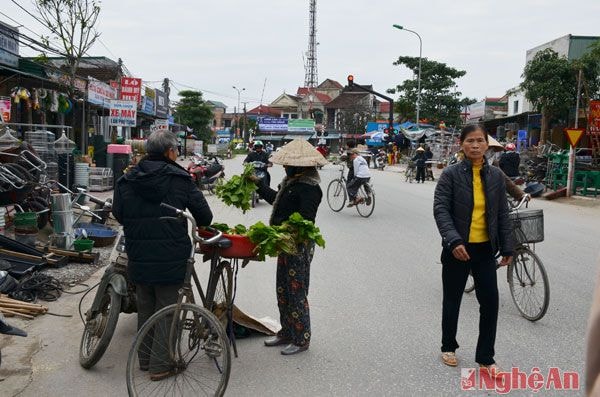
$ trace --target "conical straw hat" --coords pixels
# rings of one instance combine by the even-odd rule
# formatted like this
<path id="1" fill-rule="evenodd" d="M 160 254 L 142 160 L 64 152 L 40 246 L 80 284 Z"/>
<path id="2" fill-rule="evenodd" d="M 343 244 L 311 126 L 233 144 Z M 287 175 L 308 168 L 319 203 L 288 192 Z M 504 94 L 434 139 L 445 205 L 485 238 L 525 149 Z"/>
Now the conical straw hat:
<path id="1" fill-rule="evenodd" d="M 321 166 L 327 164 L 328 162 L 310 143 L 305 140 L 293 140 L 284 146 L 271 157 L 271 161 L 276 164 L 302 167 Z"/>
<path id="2" fill-rule="evenodd" d="M 491 136 L 488 135 L 488 145 L 489 149 L 490 149 L 497 152 L 504 151 L 504 147 L 495 139 Z"/>

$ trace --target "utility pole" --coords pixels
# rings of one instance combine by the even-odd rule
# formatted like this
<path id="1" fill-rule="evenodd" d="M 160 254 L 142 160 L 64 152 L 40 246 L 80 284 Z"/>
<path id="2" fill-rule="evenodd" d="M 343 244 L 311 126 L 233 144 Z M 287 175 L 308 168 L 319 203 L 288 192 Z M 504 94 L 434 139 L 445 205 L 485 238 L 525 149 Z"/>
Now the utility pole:
<path id="1" fill-rule="evenodd" d="M 572 196 L 575 164 L 575 149 L 573 145 L 570 145 L 569 157 L 568 162 L 567 187 L 566 194 L 567 198 Z M 575 123 L 574 128 L 577 129 L 578 127 L 579 111 L 579 107 L 581 91 L 582 69 L 579 69 L 577 91 L 576 107 L 575 116 Z"/>
<path id="2" fill-rule="evenodd" d="M 242 102 L 244 106 L 243 109 L 243 118 L 244 116 L 243 125 L 243 129 L 242 133 L 244 142 L 246 141 L 247 132 L 247 116 L 246 111 L 247 113 L 246 105 L 249 103 L 247 102 Z"/>

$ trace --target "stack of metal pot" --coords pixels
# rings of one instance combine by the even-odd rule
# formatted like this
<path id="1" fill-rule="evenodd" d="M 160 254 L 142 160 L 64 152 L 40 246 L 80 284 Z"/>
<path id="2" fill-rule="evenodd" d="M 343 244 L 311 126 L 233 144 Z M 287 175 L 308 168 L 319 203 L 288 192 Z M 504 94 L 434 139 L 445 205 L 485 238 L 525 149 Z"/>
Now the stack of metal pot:
<path id="1" fill-rule="evenodd" d="M 59 194 L 51 194 L 51 204 L 53 224 L 54 233 L 50 237 L 50 245 L 62 249 L 71 249 L 74 240 L 73 215 L 71 195 L 67 193 L 63 193 Z"/>

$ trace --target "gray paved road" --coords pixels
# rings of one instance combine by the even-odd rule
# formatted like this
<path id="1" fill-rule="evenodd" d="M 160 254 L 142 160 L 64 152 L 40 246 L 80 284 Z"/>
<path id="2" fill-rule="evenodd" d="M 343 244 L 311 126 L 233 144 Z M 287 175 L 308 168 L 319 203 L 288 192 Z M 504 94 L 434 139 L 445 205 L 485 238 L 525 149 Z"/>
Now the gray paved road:
<path id="1" fill-rule="evenodd" d="M 309 352 L 296 356 L 283 358 L 277 348 L 265 348 L 260 337 L 238 340 L 239 358 L 234 359 L 227 395 L 254 396 L 455 395 L 459 394 L 460 370 L 443 366 L 439 360 L 441 304 L 441 269 L 439 263 L 440 241 L 432 217 L 433 183 L 407 184 L 398 173 L 373 171 L 377 202 L 374 215 L 368 219 L 360 218 L 353 208 L 334 214 L 323 201 L 317 220 L 327 242 L 326 250 L 317 249 L 311 270 L 310 301 L 313 332 L 313 340 Z M 526 372 L 537 366 L 544 372 L 551 366 L 583 372 L 585 324 L 591 300 L 599 253 L 600 219 L 600 202 L 577 200 L 572 202 L 535 201 L 533 206 L 545 210 L 546 240 L 537 250 L 549 273 L 551 289 L 550 307 L 546 317 L 533 324 L 521 317 L 512 303 L 504 271 L 500 278 L 500 309 L 496 359 L 503 368 L 517 366 Z M 33 372 L 22 396 L 64 395 L 68 392 L 80 395 L 126 395 L 125 372 L 126 355 L 135 332 L 135 315 L 123 315 L 107 353 L 94 370 L 84 371 L 77 363 L 78 345 L 82 327 L 78 319 L 42 318 L 29 324 L 31 339 L 13 357 L 40 349 L 33 359 Z M 264 263 L 253 263 L 239 272 L 237 305 L 252 315 L 277 317 L 274 286 L 276 262 L 269 260 Z M 459 366 L 472 367 L 477 333 L 478 307 L 474 295 L 464 297 L 459 328 Z M 211 202 L 218 221 L 251 224 L 258 220 L 268 221 L 270 207 L 262 201 L 256 210 L 243 215 L 237 210 L 223 207 L 212 197 Z M 13 379 L 2 382 L 14 391 L 28 374 L 27 363 L 24 359 Z M 56 311 L 73 310 L 78 299 L 66 296 L 54 307 Z M 322 172 L 323 188 L 335 174 L 334 166 L 327 166 Z M 227 162 L 227 171 L 230 176 L 240 169 L 236 162 Z M 273 169 L 273 181 L 281 180 L 281 167 Z"/>

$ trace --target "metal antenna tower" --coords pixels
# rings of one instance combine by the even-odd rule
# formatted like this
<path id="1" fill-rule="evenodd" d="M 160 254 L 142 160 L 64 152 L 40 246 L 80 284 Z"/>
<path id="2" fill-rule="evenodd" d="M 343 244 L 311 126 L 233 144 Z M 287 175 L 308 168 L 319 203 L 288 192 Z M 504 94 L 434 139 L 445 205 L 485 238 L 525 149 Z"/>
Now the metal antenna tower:
<path id="1" fill-rule="evenodd" d="M 310 0 L 309 17 L 309 44 L 307 54 L 307 60 L 305 64 L 305 78 L 304 87 L 316 87 L 318 84 L 317 61 L 316 23 L 316 0 Z"/>

